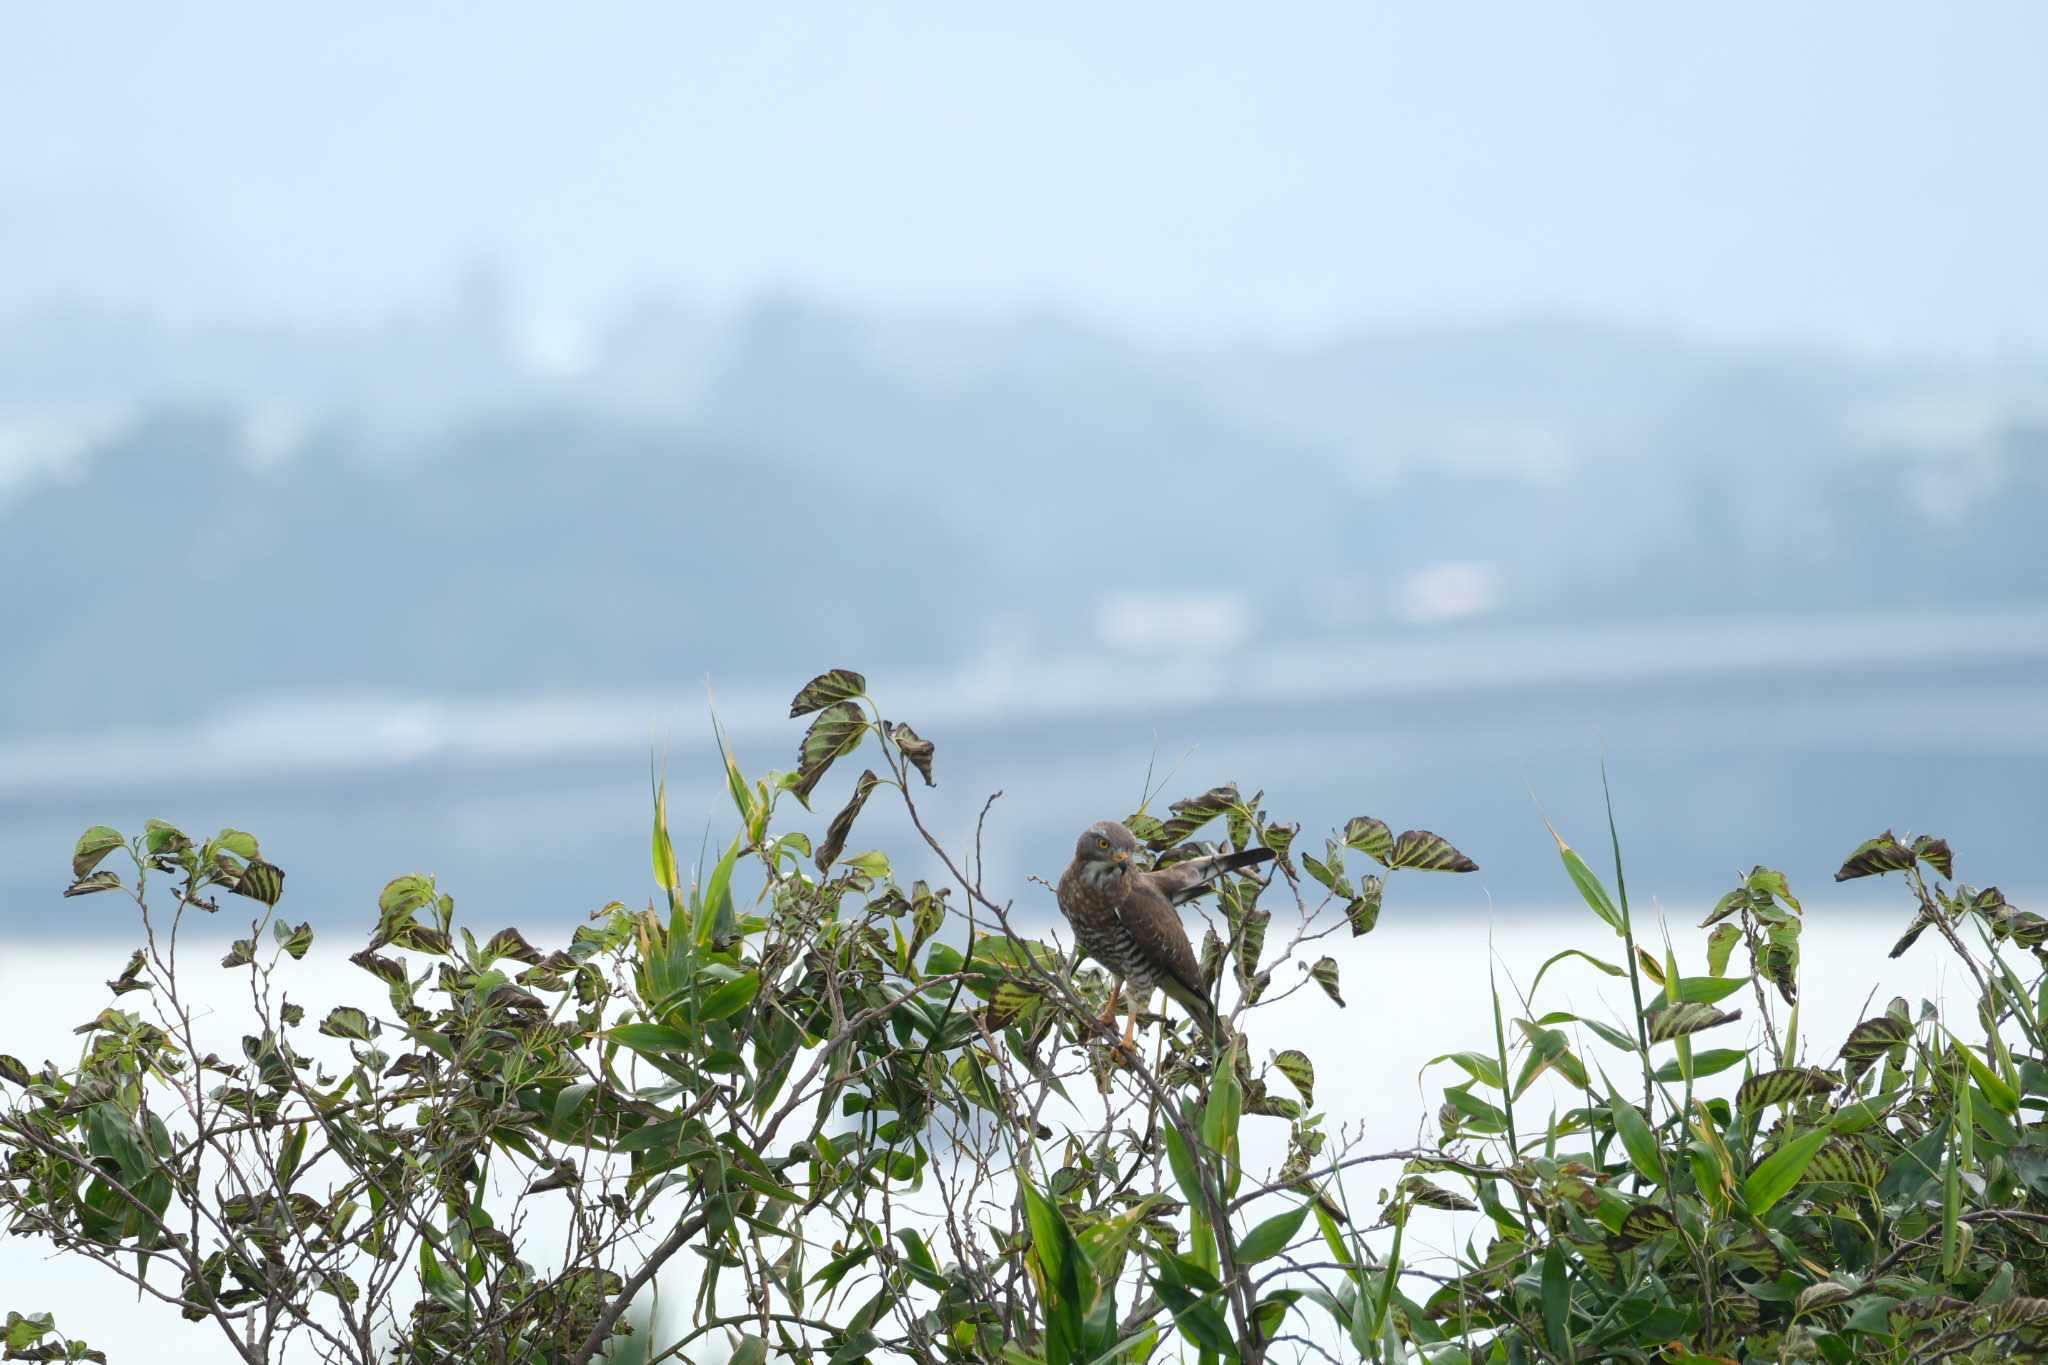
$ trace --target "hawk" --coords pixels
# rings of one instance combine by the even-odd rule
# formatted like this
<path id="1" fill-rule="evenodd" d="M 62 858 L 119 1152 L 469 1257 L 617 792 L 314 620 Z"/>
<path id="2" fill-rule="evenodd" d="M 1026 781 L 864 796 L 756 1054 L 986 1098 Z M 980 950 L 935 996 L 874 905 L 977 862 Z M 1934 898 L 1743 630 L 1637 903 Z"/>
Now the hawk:
<path id="1" fill-rule="evenodd" d="M 1217 1020 L 1205 990 L 1201 971 L 1176 907 L 1200 895 L 1220 876 L 1273 859 L 1273 850 L 1262 848 L 1203 855 L 1148 872 L 1136 862 L 1141 845 L 1127 827 L 1113 820 L 1092 824 L 1078 839 L 1074 859 L 1058 881 L 1057 904 L 1072 926 L 1079 947 L 1112 973 L 1112 990 L 1100 1023 L 1112 1025 L 1117 1007 L 1119 981 L 1131 988 L 1129 1021 L 1122 1040 L 1127 1049 L 1134 1043 L 1138 1014 L 1158 987 L 1185 1009 L 1203 1035 L 1213 1035 Z"/>

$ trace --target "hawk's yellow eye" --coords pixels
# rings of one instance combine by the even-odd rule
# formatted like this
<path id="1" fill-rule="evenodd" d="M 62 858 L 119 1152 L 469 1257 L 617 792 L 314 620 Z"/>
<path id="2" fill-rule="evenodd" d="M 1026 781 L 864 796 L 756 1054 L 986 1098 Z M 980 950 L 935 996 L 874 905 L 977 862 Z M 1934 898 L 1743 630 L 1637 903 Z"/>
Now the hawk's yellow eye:
<path id="1" fill-rule="evenodd" d="M 1109 841 L 1105 838 L 1098 838 L 1098 848 L 1106 850 L 1109 846 Z"/>

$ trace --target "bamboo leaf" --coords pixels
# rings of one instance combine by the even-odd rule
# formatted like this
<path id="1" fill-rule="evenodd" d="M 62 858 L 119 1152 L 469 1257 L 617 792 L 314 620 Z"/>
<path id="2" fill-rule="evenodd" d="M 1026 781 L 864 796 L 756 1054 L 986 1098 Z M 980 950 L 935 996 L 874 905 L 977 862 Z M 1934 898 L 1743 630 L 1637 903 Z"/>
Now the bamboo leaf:
<path id="1" fill-rule="evenodd" d="M 1241 1266 L 1253 1265 L 1277 1255 L 1292 1243 L 1306 1218 L 1310 1205 L 1302 1204 L 1265 1220 L 1246 1234 L 1238 1244 L 1236 1262 Z"/>
<path id="2" fill-rule="evenodd" d="M 1753 1169 L 1743 1183 L 1744 1202 L 1753 1215 L 1760 1216 L 1800 1182 L 1802 1175 L 1830 1135 L 1825 1129 L 1815 1129 L 1783 1143 Z"/>

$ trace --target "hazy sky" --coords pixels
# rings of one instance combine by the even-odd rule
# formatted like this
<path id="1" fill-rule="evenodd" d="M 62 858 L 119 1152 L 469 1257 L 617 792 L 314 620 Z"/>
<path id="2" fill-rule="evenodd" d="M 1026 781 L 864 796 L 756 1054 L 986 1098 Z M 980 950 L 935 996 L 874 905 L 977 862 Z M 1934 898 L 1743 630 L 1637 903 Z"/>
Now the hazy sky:
<path id="1" fill-rule="evenodd" d="M 186 317 L 380 312 L 440 291 L 466 261 L 502 261 L 534 308 L 575 315 L 652 284 L 723 303 L 782 286 L 860 304 L 1070 308 L 1148 333 L 1286 333 L 1547 310 L 1670 327 L 1711 337 L 1973 358 L 2048 354 L 2048 7 L 2029 3 L 1466 4 L 735 5 L 19 3 L 0 22 L 0 318 L 62 299 Z"/>

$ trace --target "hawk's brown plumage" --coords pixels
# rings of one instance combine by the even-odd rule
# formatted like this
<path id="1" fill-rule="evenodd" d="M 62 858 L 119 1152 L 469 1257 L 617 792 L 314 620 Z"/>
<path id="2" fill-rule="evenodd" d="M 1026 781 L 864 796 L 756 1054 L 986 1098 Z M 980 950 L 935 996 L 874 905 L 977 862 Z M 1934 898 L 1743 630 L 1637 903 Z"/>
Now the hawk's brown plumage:
<path id="1" fill-rule="evenodd" d="M 1132 992 L 1132 1018 L 1157 987 L 1184 1008 L 1204 1035 L 1214 1031 L 1215 1017 L 1203 984 L 1200 968 L 1176 906 L 1200 895 L 1220 875 L 1273 858 L 1271 849 L 1256 849 L 1205 855 L 1150 872 L 1138 866 L 1139 844 L 1130 831 L 1119 822 L 1105 821 L 1092 826 L 1078 840 L 1075 857 L 1058 882 L 1057 898 L 1082 950 L 1127 984 Z"/>

